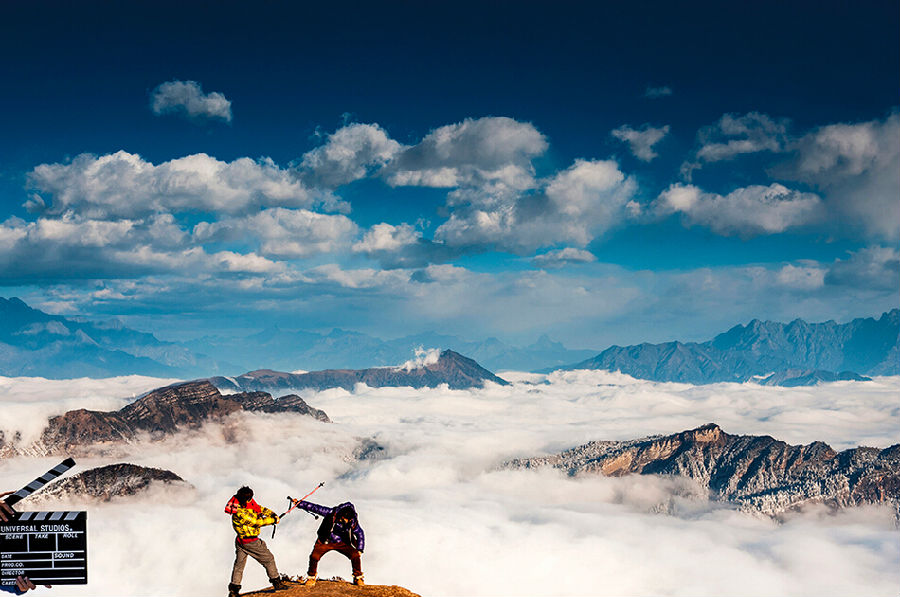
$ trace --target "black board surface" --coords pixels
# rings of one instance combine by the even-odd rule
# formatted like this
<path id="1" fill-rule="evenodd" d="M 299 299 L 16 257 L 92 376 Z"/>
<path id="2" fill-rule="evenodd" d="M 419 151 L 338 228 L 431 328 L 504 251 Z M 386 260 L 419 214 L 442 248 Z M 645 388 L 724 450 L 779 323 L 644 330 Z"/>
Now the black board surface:
<path id="1" fill-rule="evenodd" d="M 18 512 L 9 522 L 0 522 L 0 585 L 13 586 L 17 575 L 26 576 L 36 584 L 62 585 L 67 584 L 87 584 L 87 552 L 86 511 L 62 511 L 44 512 Z"/>

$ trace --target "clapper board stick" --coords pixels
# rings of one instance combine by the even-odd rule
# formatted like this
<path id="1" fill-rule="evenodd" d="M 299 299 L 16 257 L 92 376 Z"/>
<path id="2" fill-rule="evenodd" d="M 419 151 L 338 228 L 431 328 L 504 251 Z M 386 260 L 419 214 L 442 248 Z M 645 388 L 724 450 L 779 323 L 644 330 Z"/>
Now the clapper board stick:
<path id="1" fill-rule="evenodd" d="M 6 505 L 11 506 L 40 489 L 49 482 L 64 474 L 76 464 L 72 458 L 68 458 L 59 464 L 46 472 L 21 489 L 5 498 Z"/>

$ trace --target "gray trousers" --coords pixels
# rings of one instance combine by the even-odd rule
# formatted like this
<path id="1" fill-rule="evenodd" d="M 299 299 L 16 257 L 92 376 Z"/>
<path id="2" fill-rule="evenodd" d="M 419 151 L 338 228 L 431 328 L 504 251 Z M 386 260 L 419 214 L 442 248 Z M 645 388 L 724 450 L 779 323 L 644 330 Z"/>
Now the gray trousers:
<path id="1" fill-rule="evenodd" d="M 276 566 L 274 557 L 262 539 L 257 539 L 259 540 L 244 544 L 235 541 L 235 550 L 236 554 L 231 579 L 232 584 L 241 585 L 243 572 L 248 555 L 264 566 L 269 579 L 279 578 L 279 574 Z"/>

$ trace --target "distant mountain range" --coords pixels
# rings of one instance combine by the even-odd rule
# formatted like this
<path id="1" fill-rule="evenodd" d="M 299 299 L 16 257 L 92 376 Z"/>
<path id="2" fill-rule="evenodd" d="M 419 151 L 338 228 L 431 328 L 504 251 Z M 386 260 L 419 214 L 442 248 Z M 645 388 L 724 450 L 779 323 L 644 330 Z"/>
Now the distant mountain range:
<path id="1" fill-rule="evenodd" d="M 36 376 L 58 379 L 85 377 L 105 377 L 134 374 L 161 377 L 191 377 L 201 371 L 201 375 L 236 370 L 235 366 L 213 360 L 175 343 L 160 341 L 151 334 L 128 329 L 118 321 L 97 322 L 51 315 L 30 307 L 18 298 L 0 299 L 0 376 Z"/>
<path id="2" fill-rule="evenodd" d="M 134 374 L 185 379 L 222 375 L 262 368 L 291 371 L 341 368 L 360 369 L 398 365 L 411 358 L 417 349 L 442 348 L 469 356 L 491 370 L 531 370 L 565 365 L 595 354 L 595 350 L 570 350 L 545 335 L 532 345 L 520 349 L 493 338 L 477 342 L 466 341 L 455 336 L 427 333 L 386 341 L 364 334 L 336 329 L 327 334 L 299 331 L 289 331 L 274 327 L 246 337 L 209 336 L 182 343 L 161 341 L 151 334 L 130 329 L 118 321 L 97 322 L 48 314 L 30 307 L 18 298 L 0 299 L 0 376 L 38 376 L 50 378 L 103 377 Z"/>
<path id="3" fill-rule="evenodd" d="M 597 350 L 573 350 L 543 334 L 534 344 L 523 347 L 515 347 L 494 338 L 478 341 L 466 341 L 457 336 L 428 332 L 390 340 L 384 340 L 357 332 L 335 329 L 326 334 L 303 331 L 289 331 L 274 327 L 244 338 L 206 337 L 183 343 L 182 346 L 199 353 L 214 355 L 223 361 L 240 364 L 239 370 L 263 368 L 283 370 L 361 369 L 397 365 L 409 359 L 417 349 L 448 349 L 471 358 L 492 371 L 514 370 L 519 371 L 532 371 L 549 367 L 558 367 L 593 356 Z"/>
<path id="4" fill-rule="evenodd" d="M 444 350 L 431 361 L 426 358 L 423 362 L 411 362 L 401 367 L 384 367 L 359 370 L 335 369 L 296 374 L 266 370 L 252 371 L 237 377 L 211 377 L 210 382 L 221 390 L 247 391 L 312 388 L 318 390 L 340 387 L 351 391 L 358 382 L 373 387 L 435 387 L 446 383 L 452 390 L 483 386 L 486 380 L 500 385 L 510 385 L 474 361 L 451 350 Z"/>
<path id="5" fill-rule="evenodd" d="M 861 380 L 864 375 L 900 375 L 900 309 L 894 309 L 878 318 L 859 318 L 843 325 L 835 322 L 811 323 L 798 319 L 786 324 L 777 322 L 753 320 L 745 326 L 738 325 L 706 342 L 643 344 L 623 347 L 614 345 L 596 356 L 563 369 L 600 369 L 620 372 L 643 379 L 701 384 L 720 382 L 742 382 L 753 379 L 769 385 L 805 385 L 842 379 Z"/>
<path id="6" fill-rule="evenodd" d="M 337 329 L 325 334 L 274 327 L 243 338 L 207 337 L 181 343 L 161 341 L 151 334 L 126 328 L 119 320 L 100 322 L 47 314 L 15 298 L 0 299 L 0 376 L 38 376 L 50 378 L 101 377 L 134 374 L 185 379 L 228 376 L 240 371 L 317 371 L 321 380 L 326 370 L 332 382 L 344 387 L 355 382 L 354 374 L 341 377 L 335 372 L 372 370 L 368 378 L 386 375 L 382 368 L 405 362 L 417 349 L 444 349 L 467 357 L 488 370 L 549 371 L 560 369 L 601 369 L 619 371 L 643 379 L 701 384 L 725 381 L 742 382 L 751 380 L 768 385 L 805 385 L 838 380 L 863 380 L 870 375 L 900 375 L 900 309 L 895 309 L 877 318 L 856 319 L 843 325 L 834 322 L 810 323 L 798 319 L 788 324 L 756 320 L 737 326 L 707 342 L 673 342 L 610 347 L 602 352 L 569 349 L 545 335 L 527 347 L 514 347 L 493 338 L 472 343 L 450 335 L 426 333 L 385 341 L 365 334 Z M 312 376 L 296 387 L 322 387 Z M 392 385 L 383 380 L 373 385 Z"/>
<path id="7" fill-rule="evenodd" d="M 505 463 L 504 468 L 534 468 L 549 467 L 563 470 L 570 476 L 596 475 L 617 476 L 632 474 L 675 475 L 690 478 L 708 491 L 713 498 L 738 503 L 743 509 L 774 515 L 818 503 L 835 508 L 866 504 L 891 503 L 900 516 L 900 443 L 885 449 L 862 447 L 837 452 L 821 441 L 802 446 L 790 445 L 768 436 L 729 435 L 713 423 L 668 436 L 655 436 L 627 441 L 594 441 L 552 456 L 515 460 Z"/>

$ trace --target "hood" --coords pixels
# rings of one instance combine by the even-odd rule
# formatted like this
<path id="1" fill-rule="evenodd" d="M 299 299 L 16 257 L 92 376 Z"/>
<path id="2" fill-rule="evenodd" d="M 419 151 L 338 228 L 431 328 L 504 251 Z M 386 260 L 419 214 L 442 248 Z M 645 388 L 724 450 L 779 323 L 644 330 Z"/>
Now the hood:
<path id="1" fill-rule="evenodd" d="M 355 523 L 358 517 L 355 507 L 351 502 L 344 502 L 334 507 L 335 514 L 340 511 L 346 508 L 350 509 L 352 512 L 352 519 Z"/>

